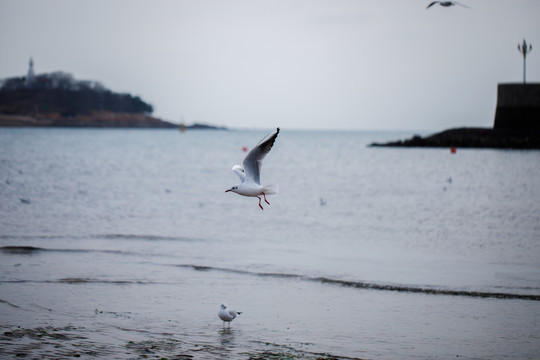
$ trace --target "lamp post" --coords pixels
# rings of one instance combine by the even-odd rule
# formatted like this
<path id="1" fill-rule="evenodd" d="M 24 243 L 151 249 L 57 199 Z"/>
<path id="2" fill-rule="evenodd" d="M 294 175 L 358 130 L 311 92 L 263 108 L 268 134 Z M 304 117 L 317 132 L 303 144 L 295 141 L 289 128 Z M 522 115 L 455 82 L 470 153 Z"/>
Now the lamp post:
<path id="1" fill-rule="evenodd" d="M 524 39 L 522 44 L 518 44 L 518 49 L 521 54 L 522 52 L 523 58 L 523 82 L 525 85 L 526 81 L 526 55 L 532 51 L 532 45 L 526 43 L 525 39 Z"/>

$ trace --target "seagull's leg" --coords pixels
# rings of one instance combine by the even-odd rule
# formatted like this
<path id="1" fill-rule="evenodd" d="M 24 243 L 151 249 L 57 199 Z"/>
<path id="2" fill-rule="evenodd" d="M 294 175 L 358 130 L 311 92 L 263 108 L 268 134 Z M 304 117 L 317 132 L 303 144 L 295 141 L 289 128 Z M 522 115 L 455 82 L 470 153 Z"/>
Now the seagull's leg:
<path id="1" fill-rule="evenodd" d="M 265 196 L 265 193 L 262 193 L 264 198 L 265 202 L 270 205 L 270 204 L 267 200 Z"/>
<path id="2" fill-rule="evenodd" d="M 261 204 L 261 199 L 258 195 L 257 197 L 259 200 L 259 207 L 262 209 L 260 210 L 264 210 Z"/>

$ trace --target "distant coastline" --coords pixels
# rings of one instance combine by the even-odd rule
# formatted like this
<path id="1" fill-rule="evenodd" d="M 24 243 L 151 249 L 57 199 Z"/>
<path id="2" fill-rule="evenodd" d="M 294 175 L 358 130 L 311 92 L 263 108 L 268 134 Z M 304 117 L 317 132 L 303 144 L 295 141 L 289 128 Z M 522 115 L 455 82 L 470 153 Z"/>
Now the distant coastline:
<path id="1" fill-rule="evenodd" d="M 417 135 L 413 136 L 411 139 L 394 141 L 382 144 L 374 143 L 369 146 L 418 147 L 450 147 L 473 148 L 522 149 L 540 149 L 540 84 L 536 83 L 506 83 L 498 85 L 498 91 L 497 104 L 493 128 L 469 128 L 465 127 L 446 130 L 423 138 Z"/>
<path id="2" fill-rule="evenodd" d="M 190 125 L 177 124 L 169 122 L 144 114 L 105 112 L 92 112 L 94 113 L 71 116 L 62 116 L 59 114 L 47 114 L 35 116 L 20 114 L 0 114 L 0 127 L 61 127 L 84 128 L 156 128 L 167 129 L 190 130 L 226 130 L 227 128 L 223 127 L 197 123 Z"/>
<path id="3" fill-rule="evenodd" d="M 116 128 L 125 128 L 129 127 L 140 128 L 178 128 L 179 125 L 163 121 L 159 119 L 143 114 L 104 112 L 94 112 L 90 114 L 82 114 L 71 116 L 63 116 L 59 114 L 46 114 L 34 116 L 19 114 L 0 114 L 0 126 L 7 127 L 86 127 L 105 128 L 109 127 Z"/>
<path id="4" fill-rule="evenodd" d="M 33 62 L 31 58 L 27 77 L 16 77 L 0 80 L 0 127 L 70 127 L 93 128 L 165 128 L 178 129 L 183 131 L 189 129 L 224 129 L 226 128 L 203 124 L 184 125 L 168 122 L 152 116 L 153 106 L 144 101 L 140 97 L 125 93 L 116 93 L 109 90 L 97 81 L 77 80 L 70 74 L 63 72 L 57 72 L 35 75 L 33 69 Z"/>
<path id="5" fill-rule="evenodd" d="M 480 148 L 515 149 L 540 149 L 540 131 L 528 131 L 516 129 L 473 128 L 468 128 L 464 127 L 447 130 L 424 137 L 416 135 L 409 139 L 404 140 L 400 140 L 384 143 L 373 143 L 369 145 L 372 147 L 415 147 Z"/>

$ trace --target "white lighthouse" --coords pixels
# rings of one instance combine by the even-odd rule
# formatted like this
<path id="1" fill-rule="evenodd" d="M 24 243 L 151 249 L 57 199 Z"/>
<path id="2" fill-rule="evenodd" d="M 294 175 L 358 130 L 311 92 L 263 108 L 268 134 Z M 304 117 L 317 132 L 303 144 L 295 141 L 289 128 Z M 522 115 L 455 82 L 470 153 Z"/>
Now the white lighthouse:
<path id="1" fill-rule="evenodd" d="M 33 83 L 35 79 L 35 75 L 33 65 L 34 65 L 33 60 L 34 59 L 30 58 L 29 63 L 29 67 L 25 82 L 26 87 L 30 87 Z"/>

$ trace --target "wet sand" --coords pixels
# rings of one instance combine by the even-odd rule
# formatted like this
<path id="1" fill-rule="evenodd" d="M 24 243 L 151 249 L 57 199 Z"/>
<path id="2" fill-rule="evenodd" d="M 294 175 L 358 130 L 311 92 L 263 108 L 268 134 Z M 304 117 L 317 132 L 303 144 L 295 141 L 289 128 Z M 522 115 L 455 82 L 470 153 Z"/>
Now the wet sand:
<path id="1" fill-rule="evenodd" d="M 227 348 L 227 338 L 232 335 L 235 330 L 231 329 L 223 329 L 219 332 L 225 341 L 220 345 L 198 344 L 187 343 L 175 337 L 171 334 L 164 334 L 160 337 L 144 337 L 123 342 L 111 342 L 93 338 L 91 329 L 71 325 L 63 327 L 47 327 L 26 328 L 18 327 L 11 329 L 4 328 L 0 338 L 0 356 L 7 358 L 96 358 L 119 359 L 174 359 L 178 360 L 228 358 L 230 354 Z M 309 359 L 317 360 L 346 359 L 357 359 L 346 357 L 339 357 L 327 354 L 311 353 L 273 343 L 261 343 L 259 351 L 251 349 L 241 353 L 240 357 L 247 360 L 278 359 Z"/>

